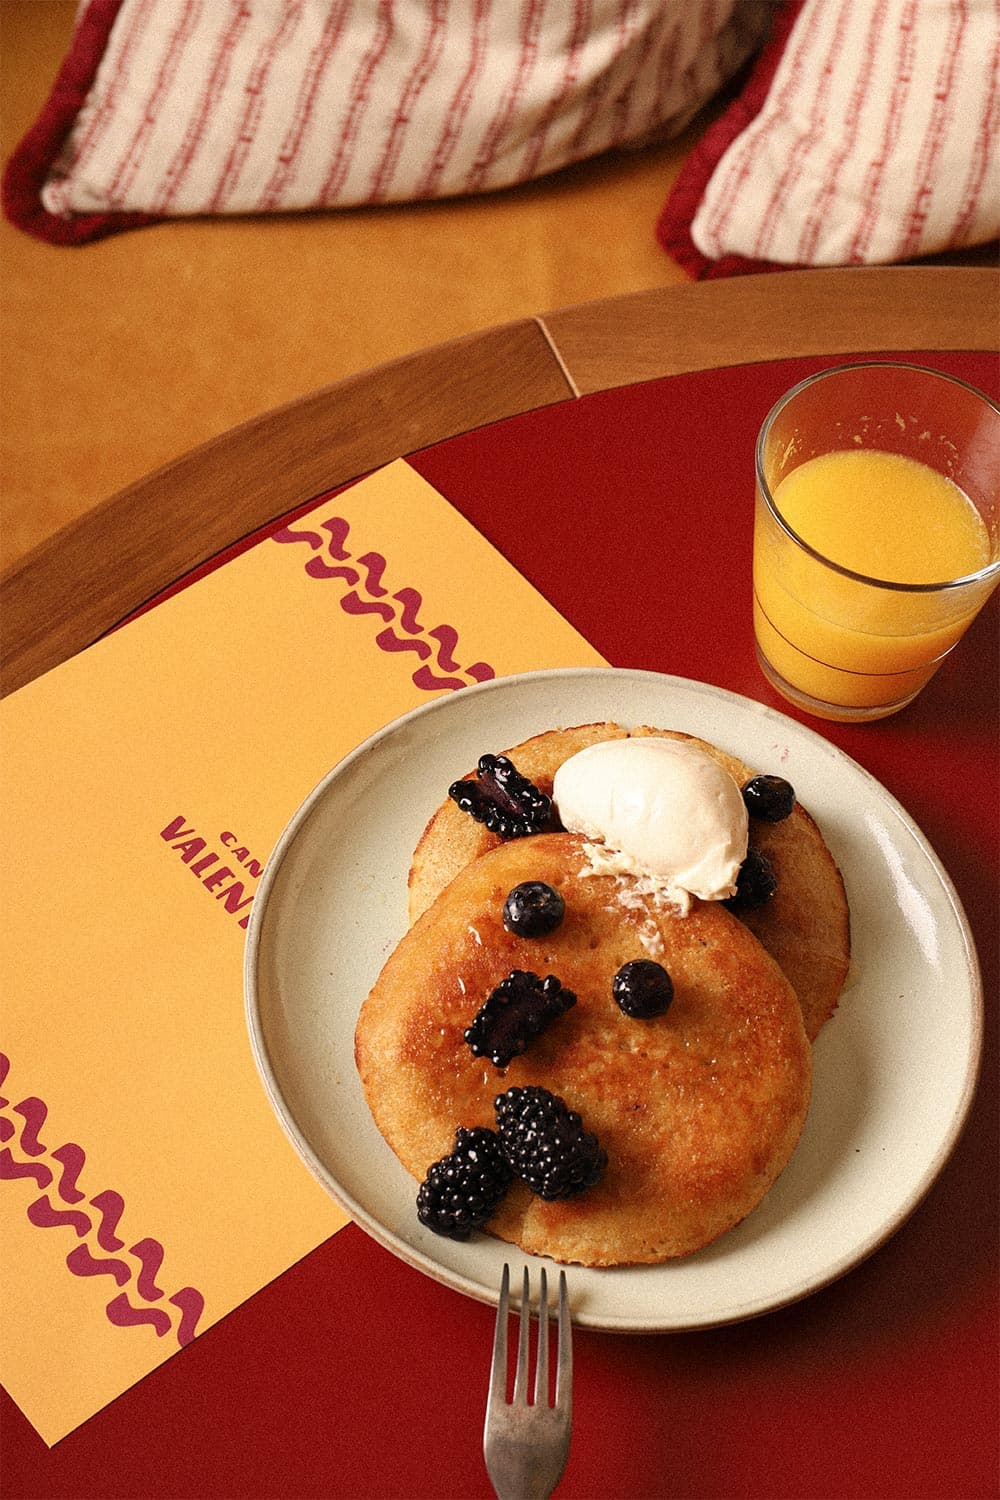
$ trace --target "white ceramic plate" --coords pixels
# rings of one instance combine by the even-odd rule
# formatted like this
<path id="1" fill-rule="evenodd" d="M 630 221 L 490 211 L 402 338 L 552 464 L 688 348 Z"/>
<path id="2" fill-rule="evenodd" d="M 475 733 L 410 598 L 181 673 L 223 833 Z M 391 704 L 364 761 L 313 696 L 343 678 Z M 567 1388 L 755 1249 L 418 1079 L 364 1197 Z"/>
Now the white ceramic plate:
<path id="1" fill-rule="evenodd" d="M 406 878 L 413 846 L 451 781 L 474 766 L 481 753 L 502 750 L 543 729 L 608 719 L 678 729 L 704 737 L 754 765 L 786 776 L 820 825 L 843 873 L 852 912 L 852 973 L 838 1011 L 816 1041 L 813 1097 L 806 1127 L 793 1159 L 764 1202 L 744 1223 L 696 1255 L 658 1267 L 571 1270 L 573 1316 L 580 1326 L 617 1331 L 663 1331 L 704 1327 L 744 1319 L 804 1297 L 851 1268 L 895 1231 L 928 1189 L 950 1154 L 968 1111 L 978 1069 L 983 998 L 974 947 L 960 903 L 934 852 L 899 804 L 865 771 L 815 733 L 753 701 L 692 681 L 645 672 L 586 668 L 535 673 L 497 680 L 432 701 L 374 735 L 331 771 L 290 821 L 264 873 L 249 925 L 246 968 L 248 1020 L 256 1061 L 274 1109 L 303 1160 L 341 1206 L 382 1245 L 437 1280 L 482 1301 L 496 1303 L 502 1262 L 521 1252 L 483 1234 L 459 1244 L 425 1231 L 415 1216 L 415 1187 L 373 1126 L 354 1068 L 353 1037 L 358 1009 L 406 924 Z"/>

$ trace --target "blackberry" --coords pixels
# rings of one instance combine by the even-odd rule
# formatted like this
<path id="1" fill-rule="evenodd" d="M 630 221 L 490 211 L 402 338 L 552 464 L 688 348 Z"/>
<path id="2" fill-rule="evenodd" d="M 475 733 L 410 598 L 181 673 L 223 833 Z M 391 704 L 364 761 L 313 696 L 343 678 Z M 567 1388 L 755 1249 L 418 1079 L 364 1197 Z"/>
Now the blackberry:
<path id="1" fill-rule="evenodd" d="M 515 1056 L 524 1052 L 532 1040 L 551 1023 L 576 1003 L 576 994 L 563 987 L 556 976 L 550 975 L 543 980 L 531 971 L 514 970 L 490 994 L 463 1035 L 475 1057 L 487 1055 L 497 1067 L 506 1067 Z"/>
<path id="2" fill-rule="evenodd" d="M 777 888 L 777 879 L 770 861 L 756 846 L 750 846 L 738 873 L 735 894 L 723 901 L 723 905 L 736 914 L 757 909 L 772 898 Z"/>
<path id="3" fill-rule="evenodd" d="M 552 806 L 550 798 L 519 773 L 508 757 L 485 754 L 478 761 L 477 779 L 461 779 L 451 785 L 447 794 L 458 806 L 505 841 L 542 832 L 550 820 Z"/>
<path id="4" fill-rule="evenodd" d="M 536 937 L 546 935 L 560 925 L 565 914 L 565 903 L 561 894 L 551 886 L 541 881 L 528 881 L 520 884 L 511 890 L 506 899 L 503 910 L 503 922 L 508 931 L 524 937 Z"/>
<path id="5" fill-rule="evenodd" d="M 788 781 L 778 775 L 758 775 L 746 782 L 742 788 L 743 801 L 750 816 L 771 823 L 783 821 L 791 814 L 795 803 L 795 790 Z"/>
<path id="6" fill-rule="evenodd" d="M 628 1016 L 638 1019 L 649 1019 L 662 1014 L 669 1008 L 673 998 L 673 984 L 669 974 L 660 964 L 652 960 L 640 959 L 627 962 L 616 972 L 612 984 L 612 994 L 620 1009 Z"/>
<path id="7" fill-rule="evenodd" d="M 579 1114 L 569 1109 L 562 1098 L 541 1087 L 512 1088 L 496 1098 L 494 1105 L 498 1129 L 503 1149 L 515 1172 L 535 1194 L 548 1201 L 570 1198 L 593 1186 L 601 1179 L 607 1165 L 607 1154 L 595 1135 L 584 1131 Z"/>
<path id="8" fill-rule="evenodd" d="M 457 1240 L 464 1240 L 491 1217 L 501 1202 L 513 1178 L 513 1173 L 496 1132 L 485 1127 L 458 1127 L 453 1150 L 430 1167 L 417 1195 L 417 1211 L 420 1222 L 435 1233 Z"/>

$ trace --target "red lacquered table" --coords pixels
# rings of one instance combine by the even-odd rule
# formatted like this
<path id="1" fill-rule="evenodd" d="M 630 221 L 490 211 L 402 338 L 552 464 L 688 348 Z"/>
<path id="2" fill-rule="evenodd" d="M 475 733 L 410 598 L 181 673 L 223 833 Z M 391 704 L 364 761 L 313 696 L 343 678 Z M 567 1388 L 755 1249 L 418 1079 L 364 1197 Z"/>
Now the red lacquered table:
<path id="1" fill-rule="evenodd" d="M 787 708 L 758 674 L 749 623 L 751 454 L 757 427 L 776 397 L 799 378 L 845 357 L 902 356 L 961 376 L 998 395 L 988 301 L 996 289 L 989 272 L 894 272 L 747 278 L 741 287 L 680 289 L 682 298 L 627 299 L 494 334 L 493 385 L 470 347 L 471 421 L 452 410 L 444 434 L 399 415 L 409 389 L 399 370 L 380 374 L 358 405 L 378 424 L 388 388 L 397 394 L 388 425 L 411 461 L 612 663 L 706 681 L 777 707 L 822 733 L 879 779 L 918 822 L 952 878 L 977 941 L 987 1003 L 987 1039 L 979 1089 L 956 1153 L 902 1228 L 859 1267 L 805 1300 L 749 1322 L 705 1331 L 629 1337 L 577 1330 L 574 1443 L 559 1497 L 985 1497 L 997 1494 L 996 1264 L 997 732 L 998 641 L 996 600 L 910 710 L 874 726 L 821 725 Z M 350 1225 L 50 1451 L 4 1397 L 2 1493 L 10 1497 L 488 1497 L 479 1443 L 493 1313 L 404 1265 Z M 310 398 L 307 427 L 328 437 L 302 457 L 302 411 L 281 414 L 110 503 L 105 514 L 31 558 L 5 586 L 15 628 L 8 627 L 8 690 L 71 653 L 177 577 L 270 520 L 384 459 L 350 428 L 329 439 L 331 412 L 346 421 L 343 391 Z M 200 503 L 233 455 L 292 477 L 203 514 Z M 172 518 L 146 519 L 125 565 L 114 564 L 127 516 L 139 517 L 154 494 L 190 522 L 185 551 L 164 561 L 156 532 Z M 56 599 L 67 556 L 105 582 L 86 606 L 43 611 L 44 588 Z M 520 366 L 525 372 L 522 397 L 496 395 Z M 449 383 L 455 350 L 424 367 Z M 740 307 L 744 327 L 722 327 Z M 658 368 L 649 331 L 662 340 Z"/>

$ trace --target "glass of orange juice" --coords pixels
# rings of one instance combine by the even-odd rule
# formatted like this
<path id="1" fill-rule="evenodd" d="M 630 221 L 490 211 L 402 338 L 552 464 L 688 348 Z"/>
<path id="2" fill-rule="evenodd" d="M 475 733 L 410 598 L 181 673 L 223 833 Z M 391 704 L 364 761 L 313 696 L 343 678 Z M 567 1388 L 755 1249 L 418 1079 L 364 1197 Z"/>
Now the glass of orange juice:
<path id="1" fill-rule="evenodd" d="M 895 713 L 913 699 L 959 640 L 1000 579 L 1000 407 L 973 386 L 936 371 L 895 361 L 838 366 L 800 382 L 776 403 L 761 427 L 756 448 L 756 498 L 753 569 L 755 636 L 758 658 L 765 676 L 786 699 L 810 713 L 840 721 L 869 721 Z"/>

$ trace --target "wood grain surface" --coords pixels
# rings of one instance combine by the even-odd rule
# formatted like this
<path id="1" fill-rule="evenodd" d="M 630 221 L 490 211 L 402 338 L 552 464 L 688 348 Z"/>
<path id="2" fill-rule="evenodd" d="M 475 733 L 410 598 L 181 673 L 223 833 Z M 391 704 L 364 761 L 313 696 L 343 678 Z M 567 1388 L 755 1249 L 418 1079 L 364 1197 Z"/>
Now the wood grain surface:
<path id="1" fill-rule="evenodd" d="M 836 356 L 864 351 L 996 348 L 1000 331 L 1000 280 L 989 267 L 923 265 L 891 268 L 824 269 L 702 282 L 612 298 L 551 314 L 544 321 L 582 393 L 686 371 L 806 355 Z"/>
<path id="2" fill-rule="evenodd" d="M 11 567 L 0 581 L 4 657 L 3 693 L 9 693 L 92 643 L 144 602 L 225 547 L 322 492 L 397 458 L 486 423 L 591 392 L 685 371 L 798 356 L 908 350 L 995 349 L 1000 309 L 998 278 L 990 267 L 914 266 L 782 273 L 659 288 L 570 307 L 446 342 L 345 379 L 235 428 L 110 498 L 54 535 Z"/>

